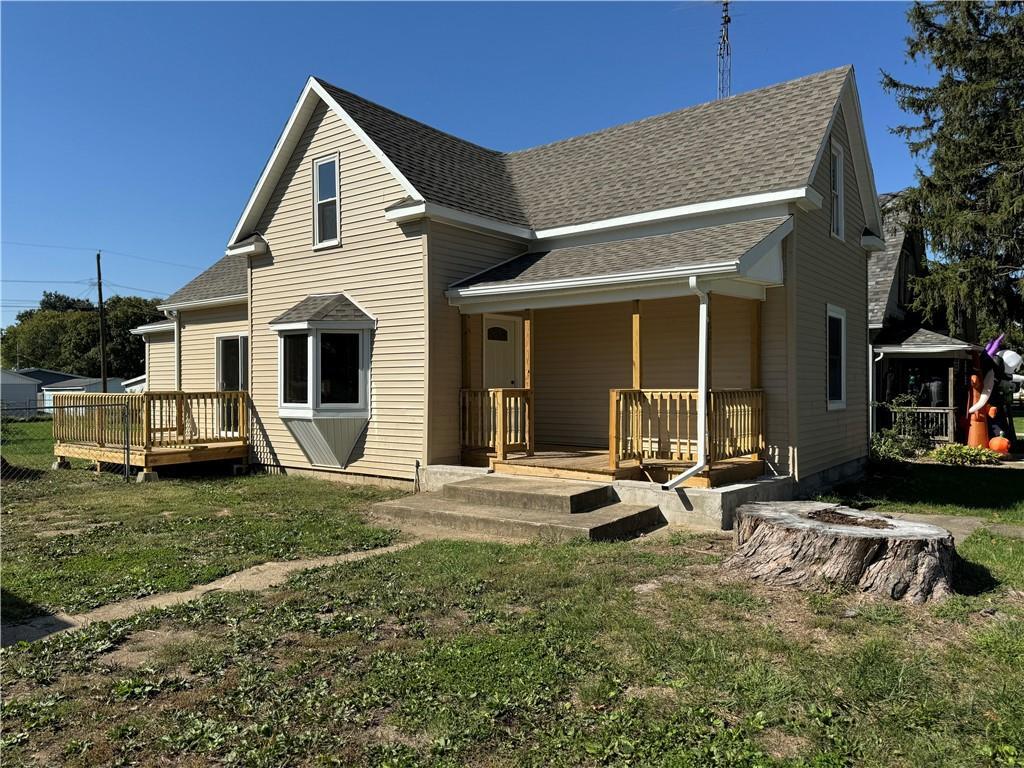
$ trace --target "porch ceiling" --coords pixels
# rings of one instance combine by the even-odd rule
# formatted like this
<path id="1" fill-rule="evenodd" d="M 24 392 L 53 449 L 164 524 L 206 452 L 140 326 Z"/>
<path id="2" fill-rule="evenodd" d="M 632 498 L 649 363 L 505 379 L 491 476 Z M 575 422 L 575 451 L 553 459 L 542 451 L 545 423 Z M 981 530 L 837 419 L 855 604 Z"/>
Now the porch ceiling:
<path id="1" fill-rule="evenodd" d="M 627 298 L 646 298 L 639 289 L 661 291 L 658 295 L 682 295 L 689 292 L 688 280 L 691 276 L 742 283 L 759 293 L 763 287 L 782 284 L 781 241 L 792 229 L 792 216 L 778 216 L 717 225 L 657 235 L 566 247 L 524 254 L 454 284 L 446 291 L 450 303 L 470 311 L 483 311 L 477 305 L 501 301 L 521 304 L 523 308 L 534 306 L 552 306 L 556 296 L 565 304 L 579 303 L 583 294 L 601 293 L 603 302 L 623 300 L 622 291 L 632 291 Z"/>

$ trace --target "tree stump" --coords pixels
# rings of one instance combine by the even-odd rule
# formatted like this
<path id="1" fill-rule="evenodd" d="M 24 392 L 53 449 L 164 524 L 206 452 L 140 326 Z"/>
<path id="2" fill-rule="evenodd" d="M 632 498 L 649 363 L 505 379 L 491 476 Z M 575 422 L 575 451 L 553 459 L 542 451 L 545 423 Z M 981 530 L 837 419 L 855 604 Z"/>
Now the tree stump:
<path id="1" fill-rule="evenodd" d="M 862 591 L 919 604 L 932 599 L 941 599 L 951 594 L 953 568 L 957 558 L 952 535 L 947 530 L 932 525 L 889 518 L 828 503 L 797 501 L 793 502 L 760 502 L 740 506 L 736 513 L 737 551 L 725 561 L 724 568 L 745 572 L 749 577 L 771 585 L 803 587 L 830 583 L 856 587 Z"/>

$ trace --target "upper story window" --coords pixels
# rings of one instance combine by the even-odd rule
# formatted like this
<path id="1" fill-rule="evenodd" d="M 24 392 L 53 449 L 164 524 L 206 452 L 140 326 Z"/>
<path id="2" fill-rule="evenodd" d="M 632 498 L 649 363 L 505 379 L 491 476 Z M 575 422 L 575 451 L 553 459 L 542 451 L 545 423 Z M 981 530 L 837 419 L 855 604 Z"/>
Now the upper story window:
<path id="1" fill-rule="evenodd" d="M 314 161 L 314 247 L 320 247 L 339 244 L 338 177 L 337 155 Z"/>
<path id="2" fill-rule="evenodd" d="M 846 348 L 846 313 L 844 309 L 828 304 L 827 309 L 827 410 L 838 410 L 846 407 L 846 379 L 847 371 Z"/>
<path id="3" fill-rule="evenodd" d="M 831 150 L 831 234 L 838 239 L 844 239 L 844 185 L 843 152 L 841 146 L 833 144 Z"/>

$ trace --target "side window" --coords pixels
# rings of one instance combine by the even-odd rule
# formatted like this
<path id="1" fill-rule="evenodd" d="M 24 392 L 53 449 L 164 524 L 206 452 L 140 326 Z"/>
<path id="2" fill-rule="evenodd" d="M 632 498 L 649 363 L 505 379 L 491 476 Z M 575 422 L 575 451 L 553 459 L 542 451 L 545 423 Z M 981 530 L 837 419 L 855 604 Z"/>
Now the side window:
<path id="1" fill-rule="evenodd" d="M 831 151 L 831 234 L 838 239 L 844 239 L 844 208 L 843 151 L 839 145 L 833 143 Z"/>
<path id="2" fill-rule="evenodd" d="M 827 410 L 838 410 L 846 407 L 846 377 L 847 371 L 846 348 L 846 312 L 841 308 L 831 305 L 827 305 L 826 331 L 827 335 Z"/>
<path id="3" fill-rule="evenodd" d="M 338 170 L 337 155 L 314 161 L 314 247 L 335 245 L 339 244 L 338 187 Z"/>

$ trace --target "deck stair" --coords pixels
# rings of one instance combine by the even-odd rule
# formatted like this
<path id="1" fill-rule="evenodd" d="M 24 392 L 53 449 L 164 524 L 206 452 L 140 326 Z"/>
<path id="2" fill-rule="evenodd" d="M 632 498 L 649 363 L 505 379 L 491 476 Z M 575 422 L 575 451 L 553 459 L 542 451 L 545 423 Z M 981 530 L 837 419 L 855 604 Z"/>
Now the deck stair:
<path id="1" fill-rule="evenodd" d="M 563 541 L 576 538 L 603 540 L 627 538 L 662 525 L 664 519 L 658 507 L 623 503 L 618 500 L 610 484 L 561 480 L 488 475 L 446 484 L 440 491 L 420 494 L 374 505 L 374 515 L 388 519 L 424 524 L 501 537 Z"/>

